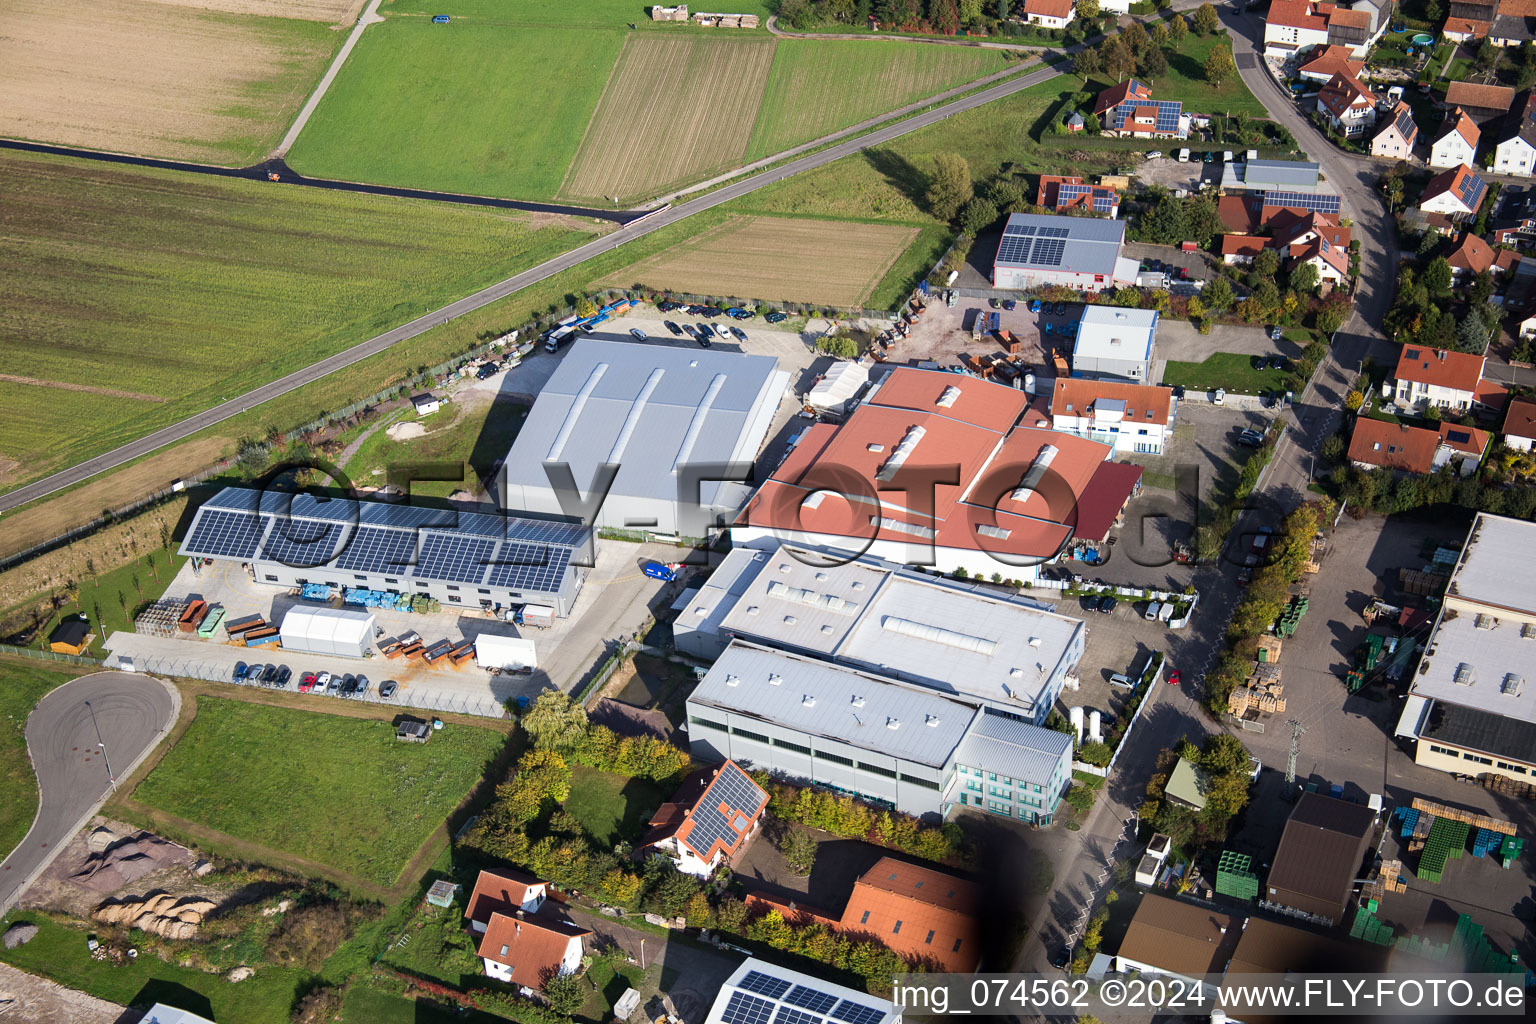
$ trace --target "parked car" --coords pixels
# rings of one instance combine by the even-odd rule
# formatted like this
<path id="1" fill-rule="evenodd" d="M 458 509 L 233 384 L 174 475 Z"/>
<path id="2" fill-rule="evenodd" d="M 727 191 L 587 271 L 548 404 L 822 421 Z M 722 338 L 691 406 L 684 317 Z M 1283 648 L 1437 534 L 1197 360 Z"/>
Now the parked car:
<path id="1" fill-rule="evenodd" d="M 362 675 L 358 675 L 355 680 L 355 694 L 359 699 L 367 695 L 371 684 L 367 677 Z"/>
<path id="2" fill-rule="evenodd" d="M 1177 278 L 1182 281 L 1187 281 L 1189 278 L 1189 273 L 1186 267 L 1181 266 L 1177 268 Z"/>
<path id="3" fill-rule="evenodd" d="M 1256 430 L 1249 428 L 1242 431 L 1238 437 L 1236 443 L 1241 446 L 1257 448 L 1262 446 L 1264 442 L 1264 438 L 1263 434 Z"/>
<path id="4" fill-rule="evenodd" d="M 988 304 L 990 308 L 995 309 L 999 308 L 999 301 L 995 298 L 988 298 Z"/>
<path id="5" fill-rule="evenodd" d="M 277 679 L 278 673 L 278 666 L 274 664 L 270 664 L 265 667 L 261 677 L 261 681 L 264 685 L 273 683 Z"/>
<path id="6" fill-rule="evenodd" d="M 496 364 L 487 362 L 478 368 L 476 372 L 476 378 L 479 380 L 484 380 L 489 378 L 499 371 L 500 367 Z"/>
<path id="7" fill-rule="evenodd" d="M 1159 617 L 1162 607 L 1161 602 L 1156 601 L 1152 601 L 1148 603 L 1144 616 L 1145 620 L 1150 621 L 1156 621 Z"/>
<path id="8" fill-rule="evenodd" d="M 709 339 L 713 338 L 714 334 L 713 328 L 708 323 L 699 323 L 697 327 L 699 337 L 705 339 Z"/>
<path id="9" fill-rule="evenodd" d="M 705 336 L 701 333 L 697 339 L 700 346 L 707 349 L 711 347 L 712 343 L 709 337 Z"/>
<path id="10" fill-rule="evenodd" d="M 330 673 L 321 671 L 316 676 L 314 689 L 319 692 L 324 692 L 330 685 L 332 681 L 332 677 Z"/>
<path id="11" fill-rule="evenodd" d="M 691 324 L 683 324 L 681 328 L 682 332 L 688 336 L 694 338 L 699 337 L 697 329 Z"/>
<path id="12" fill-rule="evenodd" d="M 1118 602 L 1116 598 L 1112 596 L 1105 596 L 1100 603 L 1099 612 L 1107 614 L 1112 612 L 1116 609 Z"/>
<path id="13" fill-rule="evenodd" d="M 639 341 L 643 342 L 648 340 L 648 337 L 643 330 L 637 328 L 633 328 L 628 332 Z"/>
<path id="14" fill-rule="evenodd" d="M 355 692 L 356 686 L 356 677 L 352 674 L 348 673 L 343 676 L 340 692 L 340 696 L 350 696 Z"/>
<path id="15" fill-rule="evenodd" d="M 1212 401 L 1214 405 L 1220 406 L 1224 404 L 1225 394 L 1224 389 L 1219 388 L 1214 391 Z"/>
<path id="16" fill-rule="evenodd" d="M 675 336 L 682 336 L 684 332 L 682 328 L 679 325 L 672 321 L 664 321 L 664 326 L 669 332 Z"/>
<path id="17" fill-rule="evenodd" d="M 1271 329 L 1271 340 L 1278 342 L 1283 339 L 1283 330 L 1277 326 Z"/>
<path id="18" fill-rule="evenodd" d="M 397 683 L 392 680 L 382 681 L 379 687 L 378 695 L 381 700 L 392 700 L 397 688 Z"/>
<path id="19" fill-rule="evenodd" d="M 279 666 L 274 683 L 277 688 L 286 688 L 287 685 L 292 675 L 290 668 L 286 666 Z"/>
<path id="20" fill-rule="evenodd" d="M 1003 301 L 1003 308 L 1008 311 L 1012 311 L 1016 309 L 1017 304 L 1015 300 L 1009 299 Z"/>
<path id="21" fill-rule="evenodd" d="M 1153 150 L 1155 151 L 1149 151 L 1145 153 L 1145 159 L 1150 160 L 1158 159 L 1162 158 L 1164 154 L 1160 151 Z"/>
<path id="22" fill-rule="evenodd" d="M 247 664 L 242 661 L 237 661 L 234 667 L 232 675 L 232 681 L 237 682 L 241 682 L 245 677 L 247 670 Z"/>
<path id="23" fill-rule="evenodd" d="M 786 313 L 779 311 L 775 311 L 767 313 L 765 317 L 766 322 L 773 324 L 781 323 L 789 317 Z"/>
<path id="24" fill-rule="evenodd" d="M 1030 300 L 1029 307 L 1029 312 L 1034 313 L 1040 313 L 1042 310 L 1042 305 L 1039 299 Z"/>
<path id="25" fill-rule="evenodd" d="M 299 692 L 307 693 L 312 691 L 315 686 L 317 678 L 315 673 L 308 672 L 302 674 L 299 681 L 298 688 Z"/>
<path id="26" fill-rule="evenodd" d="M 332 675 L 328 681 L 326 688 L 326 692 L 333 695 L 338 694 L 341 690 L 344 683 L 344 677 Z"/>
<path id="27" fill-rule="evenodd" d="M 732 326 L 729 330 L 732 335 L 739 341 L 744 343 L 748 341 L 748 336 L 745 331 L 738 327 Z"/>
<path id="28" fill-rule="evenodd" d="M 723 340 L 732 337 L 730 328 L 719 323 L 711 325 L 715 334 Z"/>
<path id="29" fill-rule="evenodd" d="M 1180 673 L 1177 671 L 1170 671 L 1167 677 L 1167 683 L 1172 686 L 1176 687 L 1180 685 L 1181 679 Z"/>

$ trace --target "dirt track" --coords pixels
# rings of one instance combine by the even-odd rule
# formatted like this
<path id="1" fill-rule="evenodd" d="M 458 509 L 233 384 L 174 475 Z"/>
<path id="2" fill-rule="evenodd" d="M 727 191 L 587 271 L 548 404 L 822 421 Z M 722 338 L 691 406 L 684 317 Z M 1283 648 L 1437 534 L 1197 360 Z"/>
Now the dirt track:
<path id="1" fill-rule="evenodd" d="M 7 98 L 0 110 L 0 135 L 116 152 L 191 159 L 223 164 L 244 164 L 279 135 L 314 81 L 309 75 L 293 73 L 311 63 L 318 69 L 330 51 L 328 39 L 298 46 L 295 38 L 266 20 L 237 19 L 180 5 L 131 0 L 80 0 L 63 6 L 43 0 L 0 0 L 0 34 L 6 38 L 6 59 L 0 62 L 0 90 Z M 308 6 L 341 6 L 316 1 Z"/>

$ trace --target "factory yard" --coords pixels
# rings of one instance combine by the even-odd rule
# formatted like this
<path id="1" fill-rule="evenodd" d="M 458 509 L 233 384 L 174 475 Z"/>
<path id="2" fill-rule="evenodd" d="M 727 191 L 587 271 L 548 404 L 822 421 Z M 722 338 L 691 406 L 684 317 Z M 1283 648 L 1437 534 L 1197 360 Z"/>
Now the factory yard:
<path id="1" fill-rule="evenodd" d="M 359 6 L 357 0 L 318 0 L 302 5 L 230 1 L 223 4 L 160 3 L 143 0 L 88 0 L 62 5 L 35 0 L 17 0 L 0 11 L 0 33 L 6 40 L 6 65 L 0 76 L 7 100 L 0 114 L 0 135 L 101 150 L 239 166 L 257 159 L 278 141 L 344 37 L 326 26 Z"/>
<path id="2" fill-rule="evenodd" d="M 642 285 L 647 288 L 773 302 L 792 302 L 857 307 L 864 303 L 919 232 L 915 227 L 769 217 L 734 218 L 688 241 L 610 275 L 602 284 L 626 288 Z"/>

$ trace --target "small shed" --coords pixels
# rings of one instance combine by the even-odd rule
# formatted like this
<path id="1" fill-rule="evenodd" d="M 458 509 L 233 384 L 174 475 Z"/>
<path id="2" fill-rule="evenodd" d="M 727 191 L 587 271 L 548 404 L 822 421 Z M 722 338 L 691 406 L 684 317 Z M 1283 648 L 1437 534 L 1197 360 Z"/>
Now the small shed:
<path id="1" fill-rule="evenodd" d="M 432 882 L 426 898 L 428 903 L 435 906 L 446 908 L 450 906 L 461 887 L 459 884 L 443 879 Z"/>
<path id="2" fill-rule="evenodd" d="M 82 615 L 63 620 L 49 636 L 50 650 L 55 653 L 78 655 L 90 644 L 91 629 L 88 622 Z"/>
<path id="3" fill-rule="evenodd" d="M 426 722 L 422 720 L 405 717 L 398 722 L 396 730 L 396 737 L 398 741 L 424 743 L 428 741 L 431 731 Z"/>
<path id="4" fill-rule="evenodd" d="M 1203 809 L 1207 801 L 1209 782 L 1202 770 L 1184 758 L 1180 757 L 1165 786 L 1165 796 L 1174 803 L 1197 810 Z"/>
<path id="5" fill-rule="evenodd" d="M 423 393 L 412 396 L 411 400 L 415 411 L 418 416 L 425 416 L 437 412 L 441 407 L 441 401 L 439 397 L 430 393 Z"/>

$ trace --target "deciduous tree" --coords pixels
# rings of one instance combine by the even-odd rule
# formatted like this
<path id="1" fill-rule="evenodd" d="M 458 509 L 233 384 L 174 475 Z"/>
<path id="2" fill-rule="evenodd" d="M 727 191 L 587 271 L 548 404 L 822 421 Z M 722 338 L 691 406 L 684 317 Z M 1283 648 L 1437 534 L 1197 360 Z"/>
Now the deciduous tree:
<path id="1" fill-rule="evenodd" d="M 967 161 L 961 155 L 950 153 L 939 153 L 934 158 L 934 170 L 930 178 L 926 198 L 930 212 L 941 221 L 951 221 L 965 204 L 973 197 L 974 188 Z"/>
<path id="2" fill-rule="evenodd" d="M 1207 82 L 1213 86 L 1219 86 L 1237 72 L 1230 50 L 1224 46 L 1218 46 L 1212 49 L 1204 65 L 1204 76 Z"/>
<path id="3" fill-rule="evenodd" d="M 1220 31 L 1220 21 L 1216 10 L 1212 4 L 1207 2 L 1202 4 L 1196 11 L 1193 17 L 1193 27 L 1200 35 L 1210 35 Z"/>

